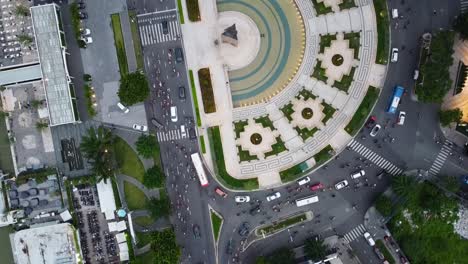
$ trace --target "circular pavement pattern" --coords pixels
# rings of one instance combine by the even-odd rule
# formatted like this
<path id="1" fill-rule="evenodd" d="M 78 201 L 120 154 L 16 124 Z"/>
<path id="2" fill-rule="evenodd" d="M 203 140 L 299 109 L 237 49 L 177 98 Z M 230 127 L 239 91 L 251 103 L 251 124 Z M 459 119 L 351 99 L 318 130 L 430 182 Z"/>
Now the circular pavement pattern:
<path id="1" fill-rule="evenodd" d="M 305 41 L 304 26 L 301 16 L 294 2 L 288 1 L 264 0 L 217 0 L 218 12 L 233 11 L 241 12 L 249 17 L 255 22 L 260 33 L 260 48 L 256 58 L 248 65 L 240 69 L 229 71 L 229 78 L 231 89 L 233 104 L 235 107 L 253 104 L 269 99 L 280 91 L 286 86 L 296 73 L 302 61 Z"/>

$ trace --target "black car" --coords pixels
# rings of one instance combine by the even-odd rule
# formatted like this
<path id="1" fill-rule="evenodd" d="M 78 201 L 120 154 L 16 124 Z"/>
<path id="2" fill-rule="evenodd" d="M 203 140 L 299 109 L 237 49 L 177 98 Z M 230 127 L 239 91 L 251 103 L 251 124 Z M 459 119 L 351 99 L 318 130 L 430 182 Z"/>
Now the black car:
<path id="1" fill-rule="evenodd" d="M 252 216 L 255 215 L 260 212 L 260 207 L 261 206 L 257 205 L 253 207 L 249 210 L 249 212 Z"/>
<path id="2" fill-rule="evenodd" d="M 86 5 L 84 3 L 80 2 L 78 3 L 77 4 L 78 9 L 85 9 L 86 7 Z"/>
<path id="3" fill-rule="evenodd" d="M 151 122 L 155 127 L 160 129 L 164 127 L 163 126 L 162 123 L 157 120 L 156 118 L 152 118 L 151 121 Z"/>
<path id="4" fill-rule="evenodd" d="M 175 52 L 176 62 L 178 63 L 182 63 L 184 61 L 182 48 L 175 48 Z"/>
<path id="5" fill-rule="evenodd" d="M 226 248 L 226 254 L 231 255 L 232 255 L 233 251 L 233 244 L 232 240 L 229 240 L 227 245 Z"/>
<path id="6" fill-rule="evenodd" d="M 248 235 L 248 234 L 250 230 L 250 224 L 248 222 L 244 222 L 239 226 L 238 233 L 240 236 L 244 236 Z"/>
<path id="7" fill-rule="evenodd" d="M 88 17 L 87 13 L 83 12 L 80 12 L 78 13 L 79 17 L 80 20 L 84 20 L 88 18 Z"/>
<path id="8" fill-rule="evenodd" d="M 192 139 L 196 139 L 197 135 L 196 136 L 196 132 L 194 128 L 189 128 L 188 134 L 189 132 L 189 138 Z"/>
<path id="9" fill-rule="evenodd" d="M 167 35 L 169 32 L 168 25 L 168 21 L 162 21 L 161 24 L 162 24 L 163 34 Z"/>
<path id="10" fill-rule="evenodd" d="M 194 238 L 199 239 L 201 237 L 200 228 L 196 223 L 193 227 L 193 232 Z"/>
<path id="11" fill-rule="evenodd" d="M 184 100 L 185 100 L 186 97 L 185 88 L 184 86 L 180 86 L 179 89 L 179 99 Z"/>

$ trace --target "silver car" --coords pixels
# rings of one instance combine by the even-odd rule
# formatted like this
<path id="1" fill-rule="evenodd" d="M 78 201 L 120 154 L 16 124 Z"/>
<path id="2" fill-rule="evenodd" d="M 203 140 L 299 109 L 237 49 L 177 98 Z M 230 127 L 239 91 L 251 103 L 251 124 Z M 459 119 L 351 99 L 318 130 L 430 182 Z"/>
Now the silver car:
<path id="1" fill-rule="evenodd" d="M 246 203 L 250 201 L 250 197 L 248 196 L 235 196 L 235 202 L 240 203 Z"/>
<path id="2" fill-rule="evenodd" d="M 274 193 L 274 194 L 267 196 L 266 200 L 267 198 L 267 201 L 272 201 L 281 197 L 281 194 L 278 192 Z"/>

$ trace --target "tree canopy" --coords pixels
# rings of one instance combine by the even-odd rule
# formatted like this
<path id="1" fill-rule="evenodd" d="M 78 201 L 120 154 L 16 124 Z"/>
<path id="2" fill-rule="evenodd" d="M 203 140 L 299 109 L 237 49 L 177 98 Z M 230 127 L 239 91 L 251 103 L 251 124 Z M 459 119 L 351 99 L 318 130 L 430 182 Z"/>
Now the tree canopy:
<path id="1" fill-rule="evenodd" d="M 112 154 L 113 150 L 112 146 L 113 136 L 110 130 L 101 126 L 97 128 L 97 130 L 93 127 L 89 128 L 86 135 L 82 137 L 80 146 L 80 150 L 83 152 L 84 156 L 92 166 L 92 170 L 99 180 L 106 180 L 110 177 L 114 175 L 114 162 Z"/>
<path id="2" fill-rule="evenodd" d="M 138 139 L 136 143 L 136 147 L 138 154 L 145 158 L 151 158 L 155 152 L 159 149 L 159 146 L 157 141 L 154 135 L 148 135 L 142 134 Z"/>
<path id="3" fill-rule="evenodd" d="M 389 216 L 392 212 L 392 201 L 388 197 L 383 194 L 381 194 L 376 201 L 376 209 L 384 216 Z"/>
<path id="4" fill-rule="evenodd" d="M 468 13 L 465 12 L 457 17 L 457 18 L 454 22 L 454 30 L 460 33 L 460 37 L 463 39 L 467 40 L 468 38 Z"/>
<path id="5" fill-rule="evenodd" d="M 294 263 L 294 254 L 291 249 L 285 247 L 276 250 L 270 255 L 265 257 L 261 256 L 256 259 L 256 263 L 259 264 L 287 264 Z"/>
<path id="6" fill-rule="evenodd" d="M 320 261 L 324 259 L 327 256 L 328 250 L 327 246 L 325 245 L 323 240 L 316 236 L 317 237 L 313 237 L 306 240 L 304 250 L 308 257 L 314 261 Z"/>
<path id="7" fill-rule="evenodd" d="M 151 263 L 172 264 L 179 262 L 179 258 L 181 253 L 180 248 L 177 244 L 174 232 L 172 229 L 166 229 L 161 232 L 154 232 L 151 239 L 150 246 L 152 253 L 153 258 Z"/>
<path id="8" fill-rule="evenodd" d="M 138 71 L 137 72 L 131 73 L 124 75 L 120 81 L 120 87 L 118 93 L 120 100 L 124 105 L 129 106 L 137 103 L 142 102 L 148 97 L 149 91 L 148 82 L 145 75 Z"/>
<path id="9" fill-rule="evenodd" d="M 443 110 L 439 111 L 439 116 L 441 125 L 445 127 L 450 125 L 450 124 L 454 122 L 459 123 L 461 120 L 463 115 L 462 111 L 458 108 L 454 109 L 448 110 Z"/>
<path id="10" fill-rule="evenodd" d="M 146 171 L 143 178 L 143 183 L 146 187 L 151 188 L 160 188 L 164 186 L 165 178 L 165 176 L 162 170 L 157 166 L 153 166 Z"/>
<path id="11" fill-rule="evenodd" d="M 147 207 L 152 217 L 156 219 L 162 217 L 168 216 L 170 214 L 171 210 L 170 201 L 168 196 L 164 189 L 160 190 L 160 199 L 152 198 L 148 201 L 148 203 Z"/>

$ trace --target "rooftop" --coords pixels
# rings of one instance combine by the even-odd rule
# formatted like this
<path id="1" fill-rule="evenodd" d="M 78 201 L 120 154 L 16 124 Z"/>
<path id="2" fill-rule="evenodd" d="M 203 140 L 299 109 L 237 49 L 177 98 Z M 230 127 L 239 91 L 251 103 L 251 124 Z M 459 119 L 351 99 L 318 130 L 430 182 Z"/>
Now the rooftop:
<path id="1" fill-rule="evenodd" d="M 65 54 L 65 50 L 61 42 L 61 33 L 59 27 L 60 22 L 57 14 L 58 10 L 56 4 L 49 4 L 45 5 L 35 6 L 31 8 L 31 13 L 36 41 L 42 73 L 50 117 L 50 126 L 76 122 L 75 119 L 69 84 L 70 80 L 66 64 Z"/>

